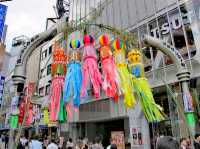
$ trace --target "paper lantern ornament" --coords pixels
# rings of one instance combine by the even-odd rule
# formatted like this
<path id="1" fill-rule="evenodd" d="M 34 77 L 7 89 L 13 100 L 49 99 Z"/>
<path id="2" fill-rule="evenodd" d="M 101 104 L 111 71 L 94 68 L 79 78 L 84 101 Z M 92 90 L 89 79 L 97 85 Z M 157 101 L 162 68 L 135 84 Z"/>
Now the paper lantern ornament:
<path id="1" fill-rule="evenodd" d="M 94 38 L 90 35 L 85 35 L 83 39 L 84 46 L 83 51 L 83 66 L 82 64 L 83 78 L 82 85 L 81 96 L 84 97 L 86 96 L 87 86 L 90 80 L 91 84 L 92 82 L 93 92 L 95 97 L 98 98 L 100 97 L 100 88 L 102 81 L 101 74 L 98 67 L 97 61 L 97 57 L 96 50 L 94 47 Z"/>
<path id="2" fill-rule="evenodd" d="M 65 103 L 69 103 L 70 101 L 70 96 L 73 95 L 73 104 L 75 107 L 79 107 L 80 103 L 80 94 L 82 83 L 82 77 L 81 60 L 80 51 L 79 49 L 80 45 L 80 41 L 77 39 L 73 39 L 70 43 L 70 47 L 72 48 L 70 52 L 69 53 L 69 62 L 67 65 L 68 70 L 66 74 L 64 88 L 64 99 Z"/>
<path id="3" fill-rule="evenodd" d="M 81 42 L 80 44 L 80 40 L 76 39 L 72 39 L 70 43 L 70 47 L 71 49 L 75 49 L 80 48 Z"/>
<path id="4" fill-rule="evenodd" d="M 109 46 L 110 44 L 110 39 L 108 35 L 104 34 L 99 37 L 99 42 L 100 46 Z"/>
<path id="5" fill-rule="evenodd" d="M 164 114 L 161 107 L 155 103 L 152 92 L 147 79 L 145 78 L 144 71 L 144 67 L 141 61 L 141 54 L 138 49 L 133 49 L 128 53 L 129 69 L 129 70 L 132 75 L 132 77 L 134 88 L 139 98 L 139 100 L 140 104 L 145 116 L 149 122 L 160 121 L 165 119 L 164 116 Z"/>
<path id="6" fill-rule="evenodd" d="M 64 50 L 61 48 L 60 47 L 59 43 L 57 42 L 55 42 L 53 46 L 53 63 L 51 65 L 51 70 L 52 76 L 59 75 L 65 75 L 66 71 L 66 67 L 67 57 L 65 54 Z"/>
<path id="7" fill-rule="evenodd" d="M 17 129 L 18 123 L 19 109 L 18 108 L 19 96 L 14 96 L 11 101 L 11 114 L 9 122 L 11 128 L 15 129 L 16 127 Z"/>
<path id="8" fill-rule="evenodd" d="M 109 43 L 110 43 L 108 35 L 101 35 L 99 38 L 99 42 L 101 46 L 99 50 L 100 52 L 100 56 L 102 67 L 103 77 L 104 79 L 102 85 L 104 91 L 106 95 L 106 96 L 116 99 L 113 101 L 117 101 L 118 99 L 118 93 L 119 83 L 119 79 L 116 66 L 114 62 L 114 61 L 111 50 Z"/>
<path id="9" fill-rule="evenodd" d="M 133 94 L 133 87 L 131 81 L 131 77 L 129 73 L 126 61 L 125 54 L 125 46 L 123 41 L 119 39 L 117 39 L 113 42 L 114 54 L 115 64 L 116 64 L 120 80 L 120 87 L 124 96 L 124 102 L 125 106 L 130 108 L 134 106 L 136 102 Z"/>

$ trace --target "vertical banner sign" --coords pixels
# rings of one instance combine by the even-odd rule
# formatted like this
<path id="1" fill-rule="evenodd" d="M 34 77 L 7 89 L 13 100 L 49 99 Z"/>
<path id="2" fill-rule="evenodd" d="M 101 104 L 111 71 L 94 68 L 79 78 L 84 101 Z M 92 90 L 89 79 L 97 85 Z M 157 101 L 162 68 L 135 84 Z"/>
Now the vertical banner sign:
<path id="1" fill-rule="evenodd" d="M 4 31 L 5 19 L 7 11 L 7 6 L 0 4 L 0 39 L 2 39 L 3 33 Z"/>
<path id="2" fill-rule="evenodd" d="M 4 87 L 5 77 L 0 75 L 0 106 L 2 104 L 3 92 Z"/>
<path id="3" fill-rule="evenodd" d="M 117 145 L 117 149 L 125 149 L 124 133 L 123 131 L 114 131 L 112 132 L 111 133 L 111 137 L 116 144 Z"/>

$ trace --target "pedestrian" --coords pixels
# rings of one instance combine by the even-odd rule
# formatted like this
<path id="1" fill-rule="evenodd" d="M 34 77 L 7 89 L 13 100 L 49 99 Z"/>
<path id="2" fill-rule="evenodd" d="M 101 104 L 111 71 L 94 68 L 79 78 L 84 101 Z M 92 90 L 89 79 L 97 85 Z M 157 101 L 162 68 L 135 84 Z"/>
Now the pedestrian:
<path id="1" fill-rule="evenodd" d="M 111 144 L 110 149 L 117 149 L 117 145 L 115 144 Z"/>
<path id="2" fill-rule="evenodd" d="M 24 147 L 20 141 L 19 142 L 17 148 L 18 149 L 25 149 L 25 145 Z"/>
<path id="3" fill-rule="evenodd" d="M 9 148 L 8 147 L 9 137 L 7 133 L 5 136 L 5 149 Z"/>
<path id="4" fill-rule="evenodd" d="M 110 145 L 106 147 L 108 148 L 105 149 L 111 149 L 111 145 L 114 144 L 116 144 L 114 139 L 110 138 Z"/>
<path id="5" fill-rule="evenodd" d="M 88 138 L 85 137 L 83 140 L 83 147 L 81 148 L 85 149 L 88 149 L 89 147 L 88 142 Z"/>
<path id="6" fill-rule="evenodd" d="M 31 140 L 29 144 L 29 149 L 42 149 L 42 143 L 37 139 L 39 139 L 37 135 L 34 135 Z"/>
<path id="7" fill-rule="evenodd" d="M 26 138 L 23 134 L 20 139 L 21 145 L 25 147 L 28 142 L 28 138 L 27 140 Z"/>
<path id="8" fill-rule="evenodd" d="M 186 138 L 181 138 L 180 141 L 180 149 L 190 149 L 188 147 L 188 143 Z"/>
<path id="9" fill-rule="evenodd" d="M 102 142 L 102 138 L 100 136 L 96 136 L 95 138 L 95 142 L 93 146 L 93 149 L 103 149 Z"/>
<path id="10" fill-rule="evenodd" d="M 58 144 L 57 146 L 56 141 L 53 137 L 53 139 L 51 139 L 51 143 L 47 146 L 47 149 L 58 149 Z"/>
<path id="11" fill-rule="evenodd" d="M 195 134 L 194 147 L 196 149 L 200 149 L 200 134 Z"/>
<path id="12" fill-rule="evenodd" d="M 47 145 L 48 147 L 50 140 L 49 142 L 50 138 L 51 137 L 46 137 L 45 135 L 43 142 L 43 149 L 47 149 Z"/>
<path id="13" fill-rule="evenodd" d="M 69 138 L 67 142 L 66 148 L 69 149 L 73 149 L 74 148 L 74 144 L 72 140 L 72 138 Z"/>
<path id="14" fill-rule="evenodd" d="M 60 149 L 64 149 L 65 145 L 64 142 L 65 144 L 64 137 L 59 137 L 58 148 Z"/>
<path id="15" fill-rule="evenodd" d="M 180 146 L 177 140 L 176 141 L 173 137 L 169 136 L 165 136 L 160 138 L 159 138 L 157 142 L 156 149 L 179 149 L 180 147 Z"/>

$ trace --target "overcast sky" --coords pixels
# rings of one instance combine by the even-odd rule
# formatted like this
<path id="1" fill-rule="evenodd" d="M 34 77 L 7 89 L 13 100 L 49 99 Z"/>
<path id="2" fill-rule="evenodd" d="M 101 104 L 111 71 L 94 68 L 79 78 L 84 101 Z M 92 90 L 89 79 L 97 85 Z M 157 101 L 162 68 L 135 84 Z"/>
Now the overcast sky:
<path id="1" fill-rule="evenodd" d="M 6 40 L 7 48 L 10 48 L 11 43 L 13 38 L 20 35 L 25 35 L 29 37 L 31 37 L 36 34 L 40 32 L 45 30 L 45 25 L 47 16 L 48 17 L 54 17 L 55 15 L 54 8 L 53 10 L 53 5 L 55 5 L 56 1 L 57 0 L 13 0 L 10 2 L 3 3 L 8 6 L 8 10 L 6 18 L 6 23 L 8 26 L 7 36 Z"/>

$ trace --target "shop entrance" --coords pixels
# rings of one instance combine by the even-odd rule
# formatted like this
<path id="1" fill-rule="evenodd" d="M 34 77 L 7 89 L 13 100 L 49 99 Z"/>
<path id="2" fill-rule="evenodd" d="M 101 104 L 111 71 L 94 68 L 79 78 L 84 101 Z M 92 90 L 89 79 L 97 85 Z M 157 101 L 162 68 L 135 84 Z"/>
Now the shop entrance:
<path id="1" fill-rule="evenodd" d="M 125 122 L 126 118 L 124 119 L 119 119 L 106 121 L 94 122 L 90 122 L 82 123 L 78 126 L 81 126 L 81 132 L 79 131 L 81 136 L 84 137 L 88 137 L 89 141 L 92 142 L 93 142 L 96 136 L 101 136 L 102 138 L 102 143 L 104 147 L 107 147 L 110 143 L 110 141 L 111 133 L 115 131 L 120 132 L 120 131 L 124 133 L 124 137 L 126 135 L 125 130 L 127 130 L 129 129 L 124 127 L 126 127 L 125 124 L 126 124 Z M 128 118 L 127 119 L 128 121 Z"/>

